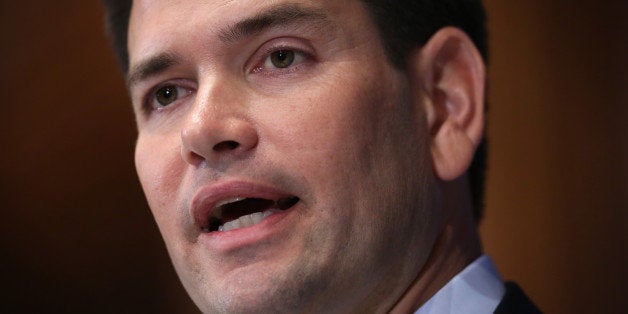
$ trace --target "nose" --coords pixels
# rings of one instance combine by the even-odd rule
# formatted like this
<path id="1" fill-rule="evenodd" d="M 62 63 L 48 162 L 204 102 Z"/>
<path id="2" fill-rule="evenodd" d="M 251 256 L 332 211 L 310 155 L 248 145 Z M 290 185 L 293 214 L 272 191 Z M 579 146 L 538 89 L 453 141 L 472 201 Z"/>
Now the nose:
<path id="1" fill-rule="evenodd" d="M 210 166 L 244 158 L 251 154 L 258 143 L 259 137 L 256 129 L 245 113 L 245 109 L 242 103 L 238 103 L 237 97 L 231 97 L 222 100 L 214 95 L 198 99 L 199 95 L 181 131 L 182 147 L 181 153 L 184 160 L 191 165 L 198 166 L 205 164 Z"/>

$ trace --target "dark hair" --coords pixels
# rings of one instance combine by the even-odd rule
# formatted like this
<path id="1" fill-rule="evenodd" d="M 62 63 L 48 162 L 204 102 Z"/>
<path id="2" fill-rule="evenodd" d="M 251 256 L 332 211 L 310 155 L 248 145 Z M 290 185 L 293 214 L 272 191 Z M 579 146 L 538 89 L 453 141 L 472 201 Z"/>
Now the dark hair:
<path id="1" fill-rule="evenodd" d="M 107 31 L 111 39 L 114 51 L 117 57 L 119 63 L 124 73 L 127 73 L 129 69 L 129 60 L 127 43 L 128 37 L 128 30 L 132 4 L 132 0 L 101 0 L 106 10 L 105 22 Z"/>
<path id="2" fill-rule="evenodd" d="M 362 0 L 378 27 L 382 41 L 391 63 L 400 68 L 404 68 L 407 57 L 414 49 L 423 45 L 440 29 L 447 26 L 457 27 L 466 32 L 477 47 L 486 62 L 488 61 L 487 36 L 485 24 L 485 10 L 480 0 Z M 127 44 L 127 36 L 132 0 L 102 0 L 107 12 L 106 17 L 107 29 L 112 40 L 114 48 L 123 71 L 128 72 L 129 62 Z M 471 165 L 468 171 L 473 201 L 473 212 L 476 222 L 480 220 L 483 211 L 485 170 L 487 154 L 486 140 L 484 138 L 478 147 Z"/>

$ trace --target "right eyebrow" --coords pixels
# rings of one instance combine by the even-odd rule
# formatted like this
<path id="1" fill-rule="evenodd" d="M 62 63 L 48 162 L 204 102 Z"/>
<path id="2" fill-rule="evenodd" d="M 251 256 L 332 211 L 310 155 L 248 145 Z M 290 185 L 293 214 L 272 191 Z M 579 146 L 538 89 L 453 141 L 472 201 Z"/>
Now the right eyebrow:
<path id="1" fill-rule="evenodd" d="M 162 53 L 155 56 L 151 57 L 146 60 L 141 62 L 130 70 L 127 76 L 127 85 L 129 88 L 138 83 L 138 82 L 159 74 L 165 71 L 169 68 L 180 63 L 181 58 L 177 55 L 169 53 Z"/>
<path id="2" fill-rule="evenodd" d="M 312 9 L 306 9 L 297 4 L 282 4 L 248 18 L 244 19 L 229 27 L 219 32 L 219 38 L 226 44 L 237 42 L 270 28 L 277 26 L 283 26 L 302 21 L 309 21 L 323 23 L 329 23 L 327 17 L 323 11 Z"/>

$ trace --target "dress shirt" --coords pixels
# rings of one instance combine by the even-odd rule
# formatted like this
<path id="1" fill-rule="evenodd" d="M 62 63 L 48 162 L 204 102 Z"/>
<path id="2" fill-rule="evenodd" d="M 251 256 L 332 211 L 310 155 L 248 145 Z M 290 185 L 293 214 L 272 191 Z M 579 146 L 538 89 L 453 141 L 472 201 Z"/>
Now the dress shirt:
<path id="1" fill-rule="evenodd" d="M 457 314 L 470 313 L 477 314 L 488 313 L 493 313 L 497 307 L 505 293 L 505 287 L 502 280 L 490 258 L 486 255 L 482 255 L 452 279 L 431 298 L 414 313 L 417 314 Z"/>

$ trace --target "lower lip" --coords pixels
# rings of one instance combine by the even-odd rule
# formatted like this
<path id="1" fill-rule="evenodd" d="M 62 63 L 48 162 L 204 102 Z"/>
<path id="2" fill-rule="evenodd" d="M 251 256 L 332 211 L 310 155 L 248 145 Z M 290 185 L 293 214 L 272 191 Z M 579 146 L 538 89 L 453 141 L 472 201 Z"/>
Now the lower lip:
<path id="1" fill-rule="evenodd" d="M 246 247 L 253 246 L 257 243 L 270 240 L 292 225 L 288 221 L 291 214 L 299 208 L 301 201 L 287 209 L 267 217 L 256 225 L 251 226 L 228 231 L 220 232 L 219 231 L 202 233 L 199 236 L 199 242 L 213 251 L 211 252 L 226 252 Z"/>

